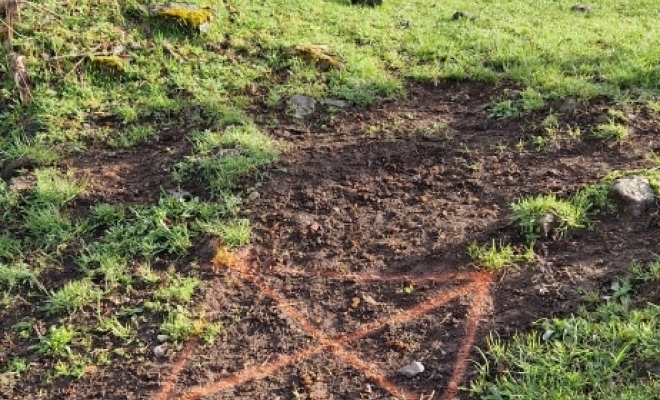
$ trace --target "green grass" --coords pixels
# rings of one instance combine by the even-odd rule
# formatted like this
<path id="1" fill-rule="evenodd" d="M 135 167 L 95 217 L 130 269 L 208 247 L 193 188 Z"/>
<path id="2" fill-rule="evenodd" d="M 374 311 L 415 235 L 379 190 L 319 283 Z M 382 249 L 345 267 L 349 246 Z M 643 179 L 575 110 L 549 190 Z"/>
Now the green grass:
<path id="1" fill-rule="evenodd" d="M 660 306 L 646 303 L 643 298 L 634 299 L 634 289 L 646 283 L 660 284 L 660 260 L 646 267 L 634 266 L 631 278 L 621 281 L 614 281 L 605 301 L 593 310 L 581 309 L 574 317 L 541 321 L 537 329 L 528 334 L 519 335 L 507 343 L 495 337 L 490 340 L 479 369 L 481 375 L 471 384 L 470 392 L 479 399 L 584 399 L 594 400 L 617 399 L 657 399 L 660 392 Z"/>
<path id="2" fill-rule="evenodd" d="M 520 227 L 522 233 L 528 242 L 533 242 L 549 234 L 548 228 L 555 229 L 559 235 L 563 235 L 571 229 L 579 229 L 587 227 L 590 224 L 587 215 L 589 208 L 589 204 L 582 200 L 582 197 L 576 197 L 576 201 L 571 201 L 559 199 L 551 193 L 550 195 L 541 195 L 531 198 L 523 198 L 511 205 L 512 211 L 512 221 Z M 544 225 L 542 222 L 545 217 L 549 220 Z"/>
<path id="3" fill-rule="evenodd" d="M 533 248 L 531 245 L 524 253 L 517 251 L 510 245 L 501 243 L 497 245 L 494 239 L 491 244 L 485 244 L 480 246 L 475 242 L 468 247 L 468 254 L 479 267 L 491 271 L 497 271 L 512 267 L 524 261 L 532 261 L 534 257 Z"/>
<path id="4" fill-rule="evenodd" d="M 250 242 L 250 222 L 237 217 L 246 183 L 262 177 L 263 170 L 279 157 L 279 145 L 261 131 L 251 116 L 255 103 L 278 109 L 294 94 L 340 98 L 359 105 L 404 94 L 405 83 L 411 79 L 429 82 L 450 79 L 513 83 L 521 89 L 520 96 L 493 97 L 490 112 L 493 118 L 519 117 L 544 106 L 549 100 L 570 96 L 585 99 L 603 95 L 622 103 L 646 98 L 650 110 L 658 110 L 660 76 L 652 61 L 660 58 L 660 32 L 651 0 L 600 1 L 590 15 L 570 13 L 571 1 L 541 2 L 504 1 L 475 3 L 460 1 L 392 0 L 377 8 L 350 7 L 349 1 L 276 0 L 271 2 L 192 0 L 188 2 L 211 7 L 216 16 L 207 33 L 147 16 L 141 9 L 157 1 L 46 0 L 26 4 L 15 26 L 13 47 L 24 56 L 33 85 L 32 105 L 20 103 L 9 73 L 0 88 L 4 100 L 0 128 L 0 165 L 24 157 L 35 167 L 21 173 L 34 177 L 34 188 L 21 193 L 10 191 L 6 182 L 0 182 L 0 318 L 26 319 L 18 305 L 23 303 L 42 330 L 38 338 L 27 329 L 12 331 L 10 336 L 23 346 L 39 346 L 48 378 L 81 376 L 91 362 L 105 366 L 122 359 L 123 343 L 131 341 L 137 332 L 160 328 L 178 341 L 197 334 L 209 341 L 223 332 L 223 327 L 194 314 L 194 298 L 206 287 L 196 264 L 182 265 L 198 240 L 217 237 L 230 249 Z M 192 152 L 178 162 L 171 174 L 178 183 L 197 187 L 209 194 L 206 198 L 179 199 L 164 193 L 152 204 L 122 205 L 105 198 L 85 208 L 91 177 L 60 162 L 91 148 L 114 151 L 157 145 L 166 149 L 165 137 L 185 137 L 192 145 Z M 485 268 L 499 269 L 518 261 L 509 246 L 471 247 L 472 256 Z M 343 67 L 324 69 L 316 59 L 307 59 L 291 49 L 304 44 L 326 45 Z M 108 334 L 120 340 L 96 356 L 86 357 L 92 343 Z M 600 186 L 581 196 L 590 205 L 607 203 Z M 460 9 L 476 15 L 476 20 L 451 21 L 451 16 Z M 535 143 L 540 149 L 548 144 L 551 136 L 541 136 Z M 660 186 L 658 174 L 647 173 L 656 191 Z M 28 351 L 18 352 L 11 359 L 25 359 Z M 8 372 L 23 373 L 18 361 Z M 624 125 L 620 115 L 611 115 L 613 123 Z M 28 119 L 39 129 L 24 129 Z M 420 133 L 442 129 L 433 125 Z M 157 263 L 168 262 L 167 272 Z"/>

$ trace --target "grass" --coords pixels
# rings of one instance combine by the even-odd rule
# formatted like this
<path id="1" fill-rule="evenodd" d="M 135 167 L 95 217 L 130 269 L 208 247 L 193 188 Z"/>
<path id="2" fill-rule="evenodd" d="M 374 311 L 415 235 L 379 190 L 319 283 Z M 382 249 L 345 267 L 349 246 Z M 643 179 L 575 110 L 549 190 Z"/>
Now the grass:
<path id="1" fill-rule="evenodd" d="M 255 103 L 278 109 L 294 94 L 339 98 L 355 104 L 369 104 L 378 98 L 402 95 L 408 79 L 435 82 L 442 79 L 473 80 L 518 85 L 521 94 L 493 98 L 490 113 L 493 118 L 519 117 L 540 108 L 555 98 L 608 96 L 621 102 L 643 99 L 657 112 L 660 75 L 650 60 L 660 59 L 660 34 L 651 0 L 601 1 L 590 15 L 570 13 L 571 1 L 527 2 L 512 0 L 476 4 L 462 1 L 392 0 L 377 8 L 351 7 L 349 1 L 276 0 L 269 2 L 192 0 L 188 3 L 211 7 L 214 17 L 207 30 L 152 18 L 143 10 L 157 1 L 45 0 L 26 4 L 14 28 L 13 48 L 24 56 L 33 85 L 32 104 L 21 103 L 9 78 L 2 85 L 3 110 L 0 125 L 0 166 L 21 158 L 29 160 L 32 168 L 20 172 L 35 179 L 27 191 L 10 191 L 8 182 L 0 181 L 0 319 L 20 328 L 7 333 L 7 342 L 17 343 L 8 357 L 14 361 L 0 373 L 25 374 L 24 361 L 37 351 L 47 379 L 82 376 L 90 364 L 105 366 L 128 359 L 143 359 L 150 349 L 143 345 L 133 354 L 127 345 L 141 332 L 160 330 L 178 341 L 197 334 L 208 340 L 224 333 L 224 327 L 195 313 L 195 300 L 206 285 L 195 262 L 186 263 L 197 241 L 218 236 L 224 245 L 216 262 L 231 258 L 230 250 L 250 242 L 250 221 L 237 218 L 247 179 L 254 180 L 279 156 L 278 144 L 263 133 L 249 115 Z M 209 194 L 206 198 L 177 198 L 164 193 L 154 203 L 126 205 L 104 198 L 85 208 L 91 177 L 60 162 L 91 149 L 113 151 L 159 145 L 166 150 L 169 137 L 186 137 L 193 149 L 168 173 L 183 186 L 190 184 Z M 471 246 L 471 254 L 484 268 L 501 269 L 522 258 L 507 245 Z M 570 203 L 606 204 L 599 187 Z M 558 217 L 568 230 L 583 222 L 568 206 Z M 118 339 L 90 357 L 91 343 L 104 341 L 104 334 Z M 458 9 L 477 15 L 477 20 L 450 20 Z M 529 230 L 539 208 L 521 212 Z M 648 174 L 654 188 L 660 188 L 658 175 Z M 619 115 L 609 115 L 614 124 L 626 125 Z M 535 145 L 543 148 L 551 138 L 542 136 Z M 299 49 L 321 49 L 321 53 L 303 52 Z M 40 326 L 36 336 L 29 327 Z"/>
<path id="2" fill-rule="evenodd" d="M 559 199 L 553 194 L 541 195 L 531 198 L 523 198 L 511 205 L 512 211 L 512 221 L 520 227 L 522 233 L 528 242 L 533 242 L 539 239 L 554 234 L 550 231 L 556 230 L 557 234 L 564 235 L 571 229 L 578 229 L 587 227 L 590 224 L 587 215 L 589 204 L 583 201 L 583 197 L 577 197 L 572 201 Z"/>
<path id="3" fill-rule="evenodd" d="M 660 357 L 660 309 L 657 304 L 649 304 L 643 300 L 644 293 L 639 293 L 637 301 L 630 301 L 635 288 L 649 282 L 657 285 L 660 281 L 660 261 L 656 261 L 647 266 L 634 266 L 631 277 L 621 282 L 615 281 L 601 304 L 593 310 L 582 309 L 573 317 L 540 321 L 536 330 L 529 334 L 518 335 L 508 344 L 495 337 L 489 341 L 484 359 L 479 368 L 480 375 L 470 388 L 471 393 L 481 399 L 501 399 L 524 398 L 547 399 L 656 399 L 660 390 L 660 378 L 658 361 Z"/>
<path id="4" fill-rule="evenodd" d="M 486 270 L 493 271 L 497 271 L 512 267 L 524 261 L 531 261 L 534 259 L 533 246 L 531 246 L 525 251 L 521 253 L 508 244 L 501 244 L 497 245 L 494 239 L 491 244 L 485 244 L 480 246 L 475 242 L 468 247 L 468 254 L 478 266 Z"/>

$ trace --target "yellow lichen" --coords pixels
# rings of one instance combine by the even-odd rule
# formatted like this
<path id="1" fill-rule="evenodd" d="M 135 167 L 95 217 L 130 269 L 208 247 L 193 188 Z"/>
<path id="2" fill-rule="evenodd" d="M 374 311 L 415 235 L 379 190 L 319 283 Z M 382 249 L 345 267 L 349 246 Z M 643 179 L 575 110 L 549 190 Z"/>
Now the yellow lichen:
<path id="1" fill-rule="evenodd" d="M 299 44 L 290 49 L 289 53 L 306 61 L 316 63 L 320 69 L 326 71 L 332 69 L 339 69 L 343 67 L 343 64 L 332 48 L 326 45 Z"/>
<path id="2" fill-rule="evenodd" d="M 125 67 L 125 61 L 118 56 L 114 55 L 110 55 L 108 56 L 95 56 L 91 57 L 92 62 L 100 66 L 107 67 L 114 70 L 119 71 L 123 71 Z"/>
<path id="3" fill-rule="evenodd" d="M 152 6 L 152 15 L 159 17 L 175 19 L 182 23 L 198 29 L 203 32 L 207 31 L 212 20 L 213 13 L 210 7 L 203 7 L 203 8 L 187 4 L 182 4 L 170 3 L 163 5 L 156 5 Z"/>

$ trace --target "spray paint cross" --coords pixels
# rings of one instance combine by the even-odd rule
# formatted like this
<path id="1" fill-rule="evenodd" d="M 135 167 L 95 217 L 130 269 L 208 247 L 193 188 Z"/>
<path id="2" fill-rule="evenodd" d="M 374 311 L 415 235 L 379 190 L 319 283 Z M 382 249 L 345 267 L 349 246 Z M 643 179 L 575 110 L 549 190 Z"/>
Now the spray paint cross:
<path id="1" fill-rule="evenodd" d="M 329 337 L 303 315 L 301 304 L 291 304 L 285 296 L 270 287 L 262 277 L 264 271 L 256 271 L 250 267 L 246 257 L 239 257 L 231 269 L 245 279 L 252 282 L 262 293 L 273 300 L 287 317 L 296 322 L 301 329 L 316 340 L 316 344 L 280 356 L 276 359 L 258 366 L 247 368 L 205 385 L 188 388 L 177 392 L 174 389 L 179 379 L 184 366 L 199 343 L 197 339 L 188 342 L 181 352 L 169 375 L 153 398 L 155 400 L 194 400 L 232 389 L 248 382 L 266 378 L 290 365 L 301 362 L 321 353 L 330 354 L 359 371 L 396 398 L 416 399 L 423 398 L 420 394 L 411 392 L 393 383 L 384 372 L 379 370 L 374 363 L 348 350 L 347 345 L 358 341 L 381 330 L 390 324 L 401 324 L 413 321 L 453 300 L 463 297 L 471 297 L 471 306 L 464 324 L 464 336 L 456 357 L 451 377 L 440 399 L 451 400 L 455 398 L 465 373 L 470 352 L 474 343 L 478 328 L 478 324 L 484 313 L 489 299 L 490 274 L 481 272 L 452 272 L 422 277 L 339 274 L 325 274 L 330 278 L 362 282 L 407 282 L 418 284 L 429 282 L 438 283 L 465 280 L 467 283 L 436 294 L 413 307 L 362 325 L 351 333 Z M 289 269 L 278 272 L 292 276 L 318 276 L 302 270 Z"/>

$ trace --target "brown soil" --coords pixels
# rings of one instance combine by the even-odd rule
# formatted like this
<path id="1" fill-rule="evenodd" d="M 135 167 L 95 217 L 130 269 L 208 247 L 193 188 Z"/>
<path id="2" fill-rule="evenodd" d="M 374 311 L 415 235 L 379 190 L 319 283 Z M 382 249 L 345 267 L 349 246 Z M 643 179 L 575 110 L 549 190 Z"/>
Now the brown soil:
<path id="1" fill-rule="evenodd" d="M 566 315 L 576 310 L 585 289 L 602 288 L 625 271 L 633 261 L 649 261 L 660 249 L 660 230 L 648 224 L 651 213 L 639 220 L 616 214 L 599 216 L 594 229 L 576 232 L 562 239 L 538 244 L 535 262 L 497 275 L 476 270 L 465 252 L 469 244 L 503 240 L 520 247 L 524 242 L 510 221 L 510 203 L 522 197 L 546 192 L 568 197 L 579 187 L 596 181 L 612 170 L 648 167 L 648 150 L 660 151 L 659 118 L 640 110 L 633 121 L 633 134 L 622 143 L 610 144 L 588 138 L 586 134 L 607 112 L 607 103 L 599 99 L 559 118 L 562 125 L 580 126 L 584 136 L 578 140 L 564 137 L 540 152 L 533 147 L 532 137 L 544 134 L 540 124 L 548 109 L 520 120 L 488 119 L 487 104 L 501 90 L 480 84 L 445 82 L 436 86 L 413 84 L 406 99 L 381 102 L 370 107 L 329 110 L 322 106 L 304 124 L 290 119 L 283 108 L 275 113 L 280 123 L 269 133 L 292 144 L 242 212 L 254 223 L 254 244 L 241 255 L 239 264 L 211 278 L 205 305 L 227 329 L 214 343 L 191 342 L 165 362 L 118 365 L 74 381 L 52 392 L 46 398 L 107 399 L 299 399 L 470 398 L 460 388 L 474 376 L 473 359 L 480 359 L 473 346 L 484 346 L 490 331 L 505 339 L 517 331 L 529 330 L 538 318 Z M 102 160 L 112 166 L 121 158 L 123 175 L 117 181 L 87 157 L 72 163 L 98 171 L 90 202 L 132 202 L 136 192 L 163 184 L 159 171 L 188 151 L 183 139 L 168 143 L 173 158 L 151 165 L 164 148 L 122 153 Z M 413 378 L 405 378 L 396 370 L 414 361 L 422 361 L 426 370 Z M 256 119 L 272 120 L 271 110 L 255 110 Z M 36 392 L 25 389 L 19 397 L 37 398 Z M 526 143 L 523 151 L 515 147 L 523 139 Z"/>

